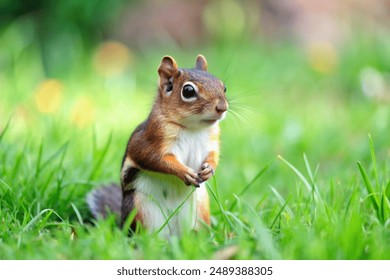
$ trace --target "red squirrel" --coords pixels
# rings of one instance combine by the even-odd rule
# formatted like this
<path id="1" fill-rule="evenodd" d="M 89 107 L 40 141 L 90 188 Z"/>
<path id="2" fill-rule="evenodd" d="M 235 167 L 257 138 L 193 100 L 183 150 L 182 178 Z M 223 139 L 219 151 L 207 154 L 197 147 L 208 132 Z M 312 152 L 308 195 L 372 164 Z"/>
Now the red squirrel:
<path id="1" fill-rule="evenodd" d="M 186 229 L 199 229 L 202 224 L 199 220 L 209 225 L 210 221 L 209 200 L 207 191 L 204 183 L 213 175 L 218 164 L 219 152 L 219 123 L 225 116 L 228 109 L 228 102 L 226 96 L 226 88 L 224 83 L 207 71 L 207 62 L 204 56 L 198 55 L 196 59 L 195 67 L 191 69 L 179 68 L 173 57 L 169 56 L 164 56 L 158 69 L 159 79 L 157 95 L 152 109 L 147 119 L 136 128 L 130 137 L 122 162 L 121 173 L 121 189 L 117 186 L 111 186 L 95 190 L 88 195 L 87 200 L 90 210 L 95 218 L 107 215 L 107 209 L 120 214 L 122 227 L 129 215 L 135 208 L 136 214 L 131 226 L 132 230 L 138 222 L 151 233 L 161 228 L 174 210 L 182 204 L 193 190 L 190 185 L 197 187 L 189 198 L 162 229 L 160 234 L 166 237 L 173 235 L 180 235 Z"/>

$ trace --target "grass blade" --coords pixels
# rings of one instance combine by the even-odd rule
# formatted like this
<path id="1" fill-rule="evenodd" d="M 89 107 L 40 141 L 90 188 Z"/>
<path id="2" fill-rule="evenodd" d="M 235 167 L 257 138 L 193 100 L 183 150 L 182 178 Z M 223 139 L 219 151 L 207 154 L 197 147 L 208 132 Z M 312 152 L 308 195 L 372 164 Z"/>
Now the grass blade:
<path id="1" fill-rule="evenodd" d="M 387 198 L 385 196 L 382 192 L 381 197 L 381 203 L 380 207 L 381 205 L 380 211 L 381 217 L 381 221 L 384 222 L 387 220 L 388 209 L 386 207 L 386 203 L 385 199 Z"/>
<path id="2" fill-rule="evenodd" d="M 83 227 L 83 224 L 84 226 L 82 217 L 79 211 L 73 202 L 72 204 L 71 202 L 71 205 L 73 209 L 76 214 L 77 218 L 79 222 Z"/>
<path id="3" fill-rule="evenodd" d="M 294 217 L 295 216 L 293 212 L 289 206 L 287 206 L 287 203 L 285 199 L 284 201 L 284 199 L 279 193 L 276 189 L 271 186 L 272 187 L 270 187 L 272 191 L 278 200 L 279 202 L 282 206 L 285 205 L 286 210 L 288 214 L 292 217 Z"/>
<path id="4" fill-rule="evenodd" d="M 96 160 L 94 165 L 89 176 L 88 181 L 90 181 L 95 177 L 99 170 L 108 151 L 112 140 L 112 133 L 110 133 L 109 137 L 100 155 L 97 160 Z M 93 153 L 96 153 L 96 149 L 94 146 L 96 145 L 95 142 L 97 140 L 94 140 L 93 149 Z M 96 137 L 92 138 L 95 139 L 95 138 Z"/>
<path id="5" fill-rule="evenodd" d="M 276 222 L 280 217 L 282 213 L 286 207 L 287 205 L 287 200 L 282 206 L 280 210 L 279 211 L 271 224 L 270 229 L 272 229 Z"/>
<path id="6" fill-rule="evenodd" d="M 3 129 L 0 133 L 0 144 L 4 136 L 10 125 L 11 120 L 12 116 L 10 116 L 7 121 Z"/>
<path id="7" fill-rule="evenodd" d="M 166 215 L 166 214 L 161 206 L 161 205 L 153 196 L 149 195 L 148 198 L 156 204 L 163 216 L 165 220 L 171 219 Z M 171 231 L 170 226 L 171 225 L 167 224 L 169 231 Z"/>
<path id="8" fill-rule="evenodd" d="M 307 171 L 312 185 L 315 189 L 318 194 L 318 188 L 315 181 L 316 181 L 316 177 L 318 170 L 318 166 L 317 164 L 316 168 L 313 173 L 309 162 L 307 157 L 306 154 L 303 154 L 304 161 L 306 168 Z"/>
<path id="9" fill-rule="evenodd" d="M 191 191 L 181 204 L 174 210 L 166 220 L 162 226 L 153 234 L 153 237 L 159 234 L 162 230 L 168 223 L 171 219 L 181 208 L 187 201 L 189 199 L 196 189 L 196 187 L 193 187 L 192 191 Z"/>
<path id="10" fill-rule="evenodd" d="M 22 230 L 22 232 L 26 231 L 44 214 L 48 212 L 49 212 L 51 216 L 51 214 L 55 214 L 63 223 L 64 221 L 58 213 L 57 213 L 52 209 L 45 209 L 40 212 L 34 217 L 30 220 L 30 222 L 25 225 Z"/>
<path id="11" fill-rule="evenodd" d="M 245 204 L 247 211 L 248 209 L 247 216 L 248 220 L 251 221 L 251 224 L 255 233 L 255 237 L 257 240 L 257 244 L 261 244 L 263 246 L 262 248 L 267 258 L 272 259 L 280 259 L 280 254 L 275 243 L 274 239 L 273 239 L 269 229 L 264 226 L 263 222 L 258 214 L 249 204 Z"/>
<path id="12" fill-rule="evenodd" d="M 309 192 L 313 193 L 314 199 L 317 203 L 318 199 L 318 193 L 315 187 L 315 186 L 308 182 L 304 175 L 295 167 L 289 162 L 280 155 L 278 155 L 278 158 L 288 166 L 300 179 L 306 187 Z"/>
<path id="13" fill-rule="evenodd" d="M 217 187 L 215 175 L 213 178 L 215 188 L 215 192 L 207 183 L 206 185 L 209 191 L 212 195 L 218 205 L 224 221 L 225 226 L 229 226 L 230 229 L 228 230 L 232 231 L 237 232 L 235 227 L 229 218 L 220 200 Z"/>
<path id="14" fill-rule="evenodd" d="M 42 140 L 39 147 L 37 159 L 36 166 L 35 178 L 37 178 L 41 170 L 41 163 L 43 151 L 43 140 Z"/>
<path id="15" fill-rule="evenodd" d="M 380 210 L 379 202 L 377 198 L 371 183 L 364 168 L 360 162 L 357 162 L 358 167 L 366 188 L 371 200 L 373 206 L 378 218 L 382 221 L 381 217 Z"/>
<path id="16" fill-rule="evenodd" d="M 389 180 L 386 185 L 385 189 L 385 193 L 387 198 L 390 199 L 390 180 Z"/>
<path id="17" fill-rule="evenodd" d="M 238 195 L 238 197 L 239 197 L 246 193 L 255 182 L 268 170 L 271 165 L 272 165 L 273 161 L 269 163 L 259 171 L 249 184 L 247 184 L 244 188 Z M 229 211 L 232 211 L 236 205 L 237 204 L 237 200 L 234 200 L 229 209 Z"/>
<path id="18" fill-rule="evenodd" d="M 129 233 L 138 232 L 138 223 L 137 221 L 136 228 L 134 231 L 131 227 L 131 223 L 132 224 L 138 212 L 138 211 L 135 207 L 130 213 L 126 219 L 123 225 L 121 230 L 124 235 L 128 235 Z"/>
<path id="19" fill-rule="evenodd" d="M 375 179 L 377 189 L 378 187 L 379 189 L 379 180 L 377 170 L 377 162 L 374 147 L 372 138 L 370 134 L 369 135 L 369 142 L 370 150 L 372 161 L 373 168 Z"/>
<path id="20" fill-rule="evenodd" d="M 40 171 L 42 171 L 45 167 L 49 165 L 49 163 L 59 155 L 61 154 L 60 163 L 61 164 L 62 164 L 64 157 L 66 153 L 68 147 L 69 141 L 65 143 L 51 155 L 48 159 L 44 161 L 40 167 Z"/>
<path id="21" fill-rule="evenodd" d="M 12 193 L 14 194 L 14 191 L 13 190 L 5 181 L 0 178 L 0 182 Z"/>

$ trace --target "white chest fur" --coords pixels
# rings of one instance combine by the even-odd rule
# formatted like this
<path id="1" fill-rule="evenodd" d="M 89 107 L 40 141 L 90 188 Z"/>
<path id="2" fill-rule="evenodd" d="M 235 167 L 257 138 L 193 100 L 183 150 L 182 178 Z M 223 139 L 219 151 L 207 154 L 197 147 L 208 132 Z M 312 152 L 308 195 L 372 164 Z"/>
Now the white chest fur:
<path id="1" fill-rule="evenodd" d="M 144 225 L 150 230 L 153 231 L 160 229 L 170 215 L 187 199 L 188 199 L 172 217 L 167 225 L 162 229 L 161 233 L 164 237 L 168 237 L 172 235 L 180 235 L 184 229 L 192 229 L 197 227 L 197 201 L 202 199 L 206 195 L 207 197 L 207 192 L 204 182 L 189 196 L 194 187 L 186 185 L 175 176 L 146 171 L 141 171 L 134 183 L 138 203 L 137 207 L 142 213 Z M 193 131 L 183 130 L 171 147 L 170 152 L 173 153 L 180 162 L 198 172 L 202 164 L 209 152 L 218 148 L 210 139 L 210 130 L 204 129 L 205 130 Z"/>
<path id="2" fill-rule="evenodd" d="M 171 151 L 176 157 L 180 162 L 196 171 L 200 171 L 200 168 L 204 160 L 209 152 L 212 148 L 210 138 L 210 132 L 207 130 L 192 131 L 184 130 L 180 134 L 176 142 L 172 146 Z"/>

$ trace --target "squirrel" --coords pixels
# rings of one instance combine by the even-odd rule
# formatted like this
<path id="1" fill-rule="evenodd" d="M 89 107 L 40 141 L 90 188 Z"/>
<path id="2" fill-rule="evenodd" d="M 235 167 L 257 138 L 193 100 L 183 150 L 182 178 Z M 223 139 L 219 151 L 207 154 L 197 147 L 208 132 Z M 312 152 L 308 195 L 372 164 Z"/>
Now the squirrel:
<path id="1" fill-rule="evenodd" d="M 182 234 L 186 229 L 200 230 L 202 222 L 210 226 L 209 199 L 205 184 L 208 179 L 212 177 L 218 164 L 219 154 L 219 123 L 225 116 L 229 106 L 226 96 L 226 88 L 223 82 L 208 72 L 206 58 L 202 55 L 198 55 L 193 69 L 179 68 L 174 58 L 170 56 L 164 56 L 158 69 L 159 80 L 157 94 L 151 111 L 147 119 L 137 127 L 131 135 L 122 161 L 120 177 L 121 187 L 112 185 L 91 191 L 87 197 L 87 202 L 94 218 L 105 217 L 110 211 L 120 215 L 120 224 L 122 228 L 128 216 L 135 209 L 135 216 L 130 226 L 130 230 L 135 231 L 138 222 L 149 232 L 161 230 L 159 234 L 166 237 Z M 167 219 L 182 203 L 181 208 L 171 218 L 167 224 L 162 228 Z M 191 185 L 197 189 L 192 190 Z"/>

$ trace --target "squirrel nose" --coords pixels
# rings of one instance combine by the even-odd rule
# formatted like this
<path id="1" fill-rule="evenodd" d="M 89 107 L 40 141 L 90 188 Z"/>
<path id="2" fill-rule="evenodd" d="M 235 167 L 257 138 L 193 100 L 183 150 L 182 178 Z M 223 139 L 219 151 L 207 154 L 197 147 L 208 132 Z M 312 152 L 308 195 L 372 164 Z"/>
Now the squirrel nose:
<path id="1" fill-rule="evenodd" d="M 216 107 L 216 111 L 221 114 L 227 111 L 228 107 L 228 103 L 224 100 L 220 100 Z"/>

